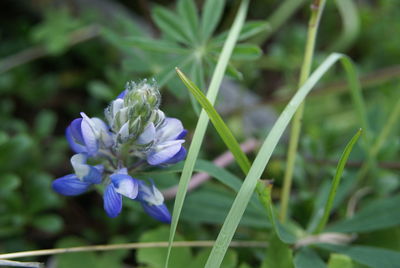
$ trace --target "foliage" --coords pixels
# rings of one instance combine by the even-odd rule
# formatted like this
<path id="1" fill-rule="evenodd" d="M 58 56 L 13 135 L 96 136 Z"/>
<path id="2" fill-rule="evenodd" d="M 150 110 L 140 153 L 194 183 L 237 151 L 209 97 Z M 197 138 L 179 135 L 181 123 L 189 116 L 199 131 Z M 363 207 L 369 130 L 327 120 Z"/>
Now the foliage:
<path id="1" fill-rule="evenodd" d="M 6 1 L 1 11 L 0 86 L 0 248 L 3 253 L 29 250 L 90 245 L 172 240 L 176 226 L 175 241 L 216 240 L 214 248 L 171 248 L 169 267 L 259 267 L 397 267 L 400 256 L 399 175 L 399 84 L 400 71 L 397 63 L 400 39 L 396 33 L 400 8 L 392 1 L 327 1 L 317 38 L 310 79 L 299 91 L 311 91 L 307 96 L 288 209 L 288 221 L 282 222 L 276 217 L 280 209 L 288 133 L 284 130 L 296 108 L 291 98 L 301 102 L 294 94 L 307 40 L 307 24 L 310 14 L 310 1 L 249 1 L 248 11 L 244 13 L 246 1 L 179 0 L 175 1 L 96 1 L 89 8 L 81 0 L 70 4 L 43 2 Z M 73 198 L 59 196 L 50 188 L 53 180 L 69 172 L 69 152 L 64 130 L 78 113 L 84 111 L 92 116 L 103 117 L 103 108 L 121 92 L 126 81 L 155 77 L 163 96 L 163 109 L 168 116 L 179 118 L 189 133 L 185 146 L 190 152 L 186 162 L 165 168 L 136 171 L 138 179 L 152 178 L 161 190 L 180 184 L 177 201 L 166 200 L 169 211 L 175 210 L 173 228 L 153 220 L 133 202 L 126 202 L 126 208 L 117 219 L 109 219 L 104 214 L 101 197 L 92 193 Z M 73 253 L 29 258 L 59 267 L 165 267 L 168 248 L 142 248 L 135 250 Z M 212 177 L 190 192 L 185 190 L 193 171 L 208 173 Z M 247 240 L 267 242 L 268 248 L 228 248 L 230 240 Z M 240 143 L 251 138 L 270 142 L 246 155 L 238 148 Z M 217 166 L 213 160 L 229 149 L 235 157 L 226 167 Z M 250 137 L 244 122 L 251 112 L 258 134 Z M 279 115 L 276 125 L 263 125 L 271 110 Z M 360 140 L 345 147 L 359 128 L 364 128 Z M 223 109 L 234 94 L 240 100 L 229 109 Z M 333 66 L 344 57 L 344 71 Z M 175 67 L 179 68 L 185 83 L 176 74 Z M 213 125 L 207 132 L 208 116 Z"/>

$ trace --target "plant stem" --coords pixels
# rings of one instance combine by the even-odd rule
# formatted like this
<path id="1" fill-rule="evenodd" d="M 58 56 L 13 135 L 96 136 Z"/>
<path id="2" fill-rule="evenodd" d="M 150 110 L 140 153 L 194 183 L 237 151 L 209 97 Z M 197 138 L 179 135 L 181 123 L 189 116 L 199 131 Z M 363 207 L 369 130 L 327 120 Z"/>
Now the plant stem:
<path id="1" fill-rule="evenodd" d="M 301 129 L 301 125 L 304 108 L 304 101 L 298 109 L 294 116 L 292 126 L 290 137 L 287 161 L 287 166 L 285 172 L 281 200 L 280 221 L 285 222 L 287 216 L 287 212 L 292 181 L 295 162 L 295 158 L 297 151 L 299 138 Z M 325 0 L 314 0 L 311 6 L 311 14 L 308 29 L 307 39 L 304 58 L 300 73 L 299 88 L 303 85 L 309 76 L 311 69 L 311 65 L 313 58 L 314 50 L 318 28 L 320 20 L 325 4 Z"/>
<path id="2" fill-rule="evenodd" d="M 168 242 L 165 242 L 154 242 L 132 243 L 117 244 L 107 245 L 101 245 L 83 246 L 66 248 L 46 249 L 40 250 L 26 251 L 11 253 L 0 254 L 0 259 L 11 259 L 27 257 L 51 255 L 68 253 L 81 252 L 105 251 L 116 250 L 128 249 L 149 248 L 163 248 L 168 247 Z M 211 247 L 214 245 L 214 241 L 175 241 L 172 246 L 175 247 Z M 232 241 L 230 245 L 232 247 L 260 247 L 262 248 L 267 246 L 267 243 L 260 241 Z"/>

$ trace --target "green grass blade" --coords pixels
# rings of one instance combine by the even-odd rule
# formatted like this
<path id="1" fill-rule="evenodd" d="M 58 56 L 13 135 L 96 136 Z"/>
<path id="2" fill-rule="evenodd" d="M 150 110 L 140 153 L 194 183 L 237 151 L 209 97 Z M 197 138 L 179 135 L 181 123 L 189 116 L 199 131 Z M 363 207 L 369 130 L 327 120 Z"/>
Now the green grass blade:
<path id="1" fill-rule="evenodd" d="M 325 226 L 328 221 L 336 194 L 338 187 L 340 183 L 343 172 L 348 159 L 353 147 L 362 133 L 361 128 L 353 137 L 346 146 L 342 155 L 338 163 L 333 181 L 330 190 L 329 196 L 325 206 L 323 215 L 318 224 L 315 233 L 319 233 L 322 232 Z"/>
<path id="2" fill-rule="evenodd" d="M 340 60 L 345 63 L 349 63 L 352 67 L 351 62 L 344 54 L 333 53 L 320 65 L 297 92 L 286 107 L 274 125 L 264 142 L 248 174 L 245 179 L 239 192 L 235 199 L 221 230 L 207 262 L 206 267 L 211 268 L 219 267 L 228 247 L 255 188 L 278 142 L 298 107 L 307 95 L 320 79 L 336 62 Z M 358 80 L 355 76 L 350 79 Z"/>
<path id="3" fill-rule="evenodd" d="M 221 117 L 201 91 L 194 83 L 187 78 L 183 72 L 176 68 L 177 73 L 178 75 L 189 90 L 191 92 L 207 113 L 209 117 L 216 129 L 218 133 L 228 148 L 232 153 L 235 159 L 245 174 L 247 174 L 250 168 L 250 162 L 246 156 L 241 149 L 239 144 L 228 127 L 226 125 Z"/>
<path id="4" fill-rule="evenodd" d="M 169 245 L 165 267 L 168 267 L 169 258 L 179 218 L 183 205 L 186 194 L 188 184 L 192 174 L 193 170 L 205 133 L 208 123 L 208 118 L 206 112 L 203 110 L 200 115 L 193 138 L 192 142 L 190 146 L 180 180 L 173 210 L 169 241 Z M 229 34 L 219 58 L 219 60 L 216 67 L 207 93 L 207 97 L 211 103 L 214 103 L 231 55 L 238 38 L 241 29 L 244 23 L 248 7 L 249 0 L 243 0 L 240 6 L 237 14 Z M 211 3 L 215 1 L 207 1 Z"/>

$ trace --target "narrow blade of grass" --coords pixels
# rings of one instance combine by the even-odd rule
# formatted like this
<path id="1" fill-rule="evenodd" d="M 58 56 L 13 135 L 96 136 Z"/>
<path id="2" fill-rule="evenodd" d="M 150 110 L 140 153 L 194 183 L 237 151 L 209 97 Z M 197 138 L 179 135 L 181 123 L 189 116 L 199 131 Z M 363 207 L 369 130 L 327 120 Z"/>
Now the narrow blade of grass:
<path id="1" fill-rule="evenodd" d="M 340 183 L 344 168 L 346 164 L 353 147 L 362 133 L 361 128 L 353 137 L 346 146 L 338 163 L 336 170 L 335 175 L 333 179 L 329 194 L 328 199 L 325 206 L 323 215 L 318 224 L 315 233 L 319 233 L 322 232 L 325 226 L 328 221 L 338 187 Z"/>
<path id="2" fill-rule="evenodd" d="M 208 118 L 206 112 L 203 110 L 200 115 L 193 138 L 181 176 L 173 210 L 171 227 L 170 231 L 168 252 L 165 267 L 168 267 L 170 253 L 172 244 L 183 205 L 189 181 L 193 172 L 193 168 L 197 159 L 201 144 L 203 140 L 208 123 Z M 248 7 L 249 0 L 243 0 L 240 6 L 233 24 L 221 53 L 215 70 L 208 90 L 207 97 L 211 103 L 214 103 L 231 55 L 238 38 L 239 34 L 244 23 Z"/>
<path id="3" fill-rule="evenodd" d="M 250 168 L 250 161 L 241 149 L 239 144 L 221 117 L 210 102 L 197 86 L 190 80 L 187 77 L 179 68 L 176 68 L 177 73 L 180 78 L 202 107 L 207 113 L 210 119 L 218 133 L 228 148 L 232 153 L 235 159 L 245 174 L 247 174 Z"/>
<path id="4" fill-rule="evenodd" d="M 345 65 L 346 72 L 350 66 L 354 72 L 354 68 L 349 58 L 343 54 L 333 53 L 322 63 L 297 92 L 286 107 L 271 130 L 264 142 L 256 158 L 237 195 L 225 221 L 215 243 L 206 265 L 206 268 L 215 268 L 220 266 L 230 242 L 241 219 L 254 190 L 278 142 L 298 107 L 307 95 L 320 79 L 337 61 L 341 60 L 342 64 Z M 351 84 L 358 83 L 357 76 L 352 76 L 348 75 L 348 78 L 352 80 Z M 356 87 L 351 90 L 360 90 Z"/>

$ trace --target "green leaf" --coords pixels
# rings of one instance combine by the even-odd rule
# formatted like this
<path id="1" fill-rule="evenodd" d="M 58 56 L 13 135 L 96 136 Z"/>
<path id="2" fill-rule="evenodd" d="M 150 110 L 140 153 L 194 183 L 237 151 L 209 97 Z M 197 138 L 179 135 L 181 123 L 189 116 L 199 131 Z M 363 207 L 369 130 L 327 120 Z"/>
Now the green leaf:
<path id="1" fill-rule="evenodd" d="M 230 207 L 235 197 L 233 193 L 225 189 L 220 189 L 216 187 L 204 186 L 199 190 L 197 190 L 189 195 L 186 200 L 182 213 L 181 218 L 187 222 L 199 223 L 218 224 L 223 223 Z M 258 228 L 264 228 L 269 226 L 267 219 L 266 213 L 255 206 L 249 206 L 246 211 L 241 221 L 241 225 Z"/>
<path id="2" fill-rule="evenodd" d="M 168 262 L 172 244 L 176 230 L 180 214 L 182 209 L 188 186 L 193 170 L 208 123 L 207 115 L 203 110 L 200 115 L 192 141 L 191 145 L 189 149 L 178 187 L 178 191 L 176 196 L 172 218 L 171 228 L 169 240 L 168 255 L 165 267 L 168 267 Z M 249 2 L 248 0 L 241 1 L 242 2 L 222 51 L 218 62 L 212 77 L 210 85 L 207 93 L 207 97 L 211 103 L 214 103 L 232 52 L 245 19 Z M 208 0 L 206 4 L 212 5 L 215 2 L 222 2 L 220 1 L 212 1 Z"/>
<path id="3" fill-rule="evenodd" d="M 373 268 L 395 268 L 399 267 L 400 259 L 400 253 L 397 251 L 365 246 L 347 246 L 328 244 L 319 244 L 318 247 L 331 251 L 343 254 L 349 256 L 353 260 L 359 263 L 367 266 Z"/>
<path id="4" fill-rule="evenodd" d="M 212 177 L 216 179 L 236 192 L 238 192 L 242 183 L 241 179 L 232 173 L 225 169 L 217 166 L 212 162 L 200 159 L 197 160 L 193 169 L 198 172 L 204 172 L 208 174 Z M 183 165 L 184 164 L 180 163 L 171 167 L 160 170 L 160 169 L 150 172 L 146 172 L 143 174 L 156 174 L 161 173 L 159 174 L 172 173 L 177 173 L 182 171 Z M 251 200 L 252 207 L 259 208 L 260 212 L 264 212 L 263 208 L 255 197 L 253 196 Z"/>
<path id="5" fill-rule="evenodd" d="M 334 254 L 336 253 L 330 254 L 330 255 L 328 263 L 328 268 L 353 268 L 352 260 L 348 256 L 341 254 Z"/>
<path id="6" fill-rule="evenodd" d="M 209 249 L 204 249 L 198 253 L 190 264 L 190 268 L 203 268 L 207 260 L 207 258 L 211 250 Z M 233 250 L 228 250 L 226 255 L 222 263 L 221 264 L 221 268 L 235 268 L 237 265 L 238 257 L 235 251 Z"/>
<path id="7" fill-rule="evenodd" d="M 181 18 L 183 18 L 183 21 L 182 21 L 186 35 L 190 37 L 190 38 L 193 43 L 197 43 L 199 38 L 198 35 L 199 25 L 199 21 L 198 12 L 195 4 L 193 0 L 180 0 L 178 3 L 178 11 Z"/>
<path id="8" fill-rule="evenodd" d="M 372 231 L 391 227 L 396 226 L 400 224 L 400 213 L 394 213 L 394 211 L 397 211 L 400 203 L 400 195 L 388 198 L 384 198 L 380 200 L 375 200 L 369 204 L 369 205 L 362 209 L 351 218 L 338 222 L 327 228 L 328 231 L 337 232 L 343 232 L 348 233 L 357 232 L 359 233 L 364 232 L 368 232 Z"/>
<path id="9" fill-rule="evenodd" d="M 2 174 L 0 177 L 0 193 L 2 197 L 6 195 L 12 194 L 12 192 L 20 186 L 21 182 L 21 181 L 20 177 L 12 173 L 5 173 L 7 174 Z"/>
<path id="10" fill-rule="evenodd" d="M 137 262 L 145 264 L 153 268 L 160 268 L 164 267 L 166 259 L 167 253 L 167 248 L 142 248 L 137 250 Z M 192 260 L 192 256 L 190 248 L 180 247 L 182 248 L 177 248 L 173 251 L 171 256 L 174 260 L 174 268 L 187 268 Z M 138 242 L 146 242 L 163 241 L 168 240 L 169 228 L 164 226 L 157 229 L 152 230 L 142 234 Z M 176 238 L 177 241 L 184 241 L 183 237 L 177 235 Z"/>
<path id="11" fill-rule="evenodd" d="M 42 110 L 35 119 L 35 133 L 39 138 L 43 138 L 51 134 L 54 130 L 57 120 L 57 118 L 54 112 L 47 110 Z"/>
<path id="12" fill-rule="evenodd" d="M 124 41 L 128 45 L 132 45 L 138 48 L 149 51 L 165 53 L 179 54 L 183 54 L 188 53 L 188 50 L 183 48 L 179 46 L 174 42 L 171 42 L 166 40 L 158 39 L 154 39 L 143 37 L 129 37 Z"/>
<path id="13" fill-rule="evenodd" d="M 278 238 L 283 242 L 288 244 L 292 244 L 293 243 L 297 240 L 295 236 L 286 229 L 286 227 L 279 222 L 276 217 L 275 212 L 272 201 L 271 192 L 272 194 L 272 185 L 268 185 L 265 192 L 268 208 L 267 213 L 268 211 L 268 217 L 274 228 L 274 230 Z"/>
<path id="14" fill-rule="evenodd" d="M 198 87 L 191 81 L 178 69 L 176 69 L 178 75 L 203 108 L 207 113 L 209 117 L 216 129 L 218 133 L 222 139 L 234 156 L 238 164 L 245 173 L 249 172 L 250 162 L 247 157 L 240 148 L 239 144 L 228 127 L 226 125 L 223 120 L 220 116 L 216 111 L 210 102 L 204 95 Z"/>
<path id="15" fill-rule="evenodd" d="M 292 251 L 287 244 L 283 243 L 275 234 L 269 241 L 269 245 L 267 249 L 267 253 L 265 258 L 261 266 L 261 268 L 292 268 L 293 266 L 293 253 Z"/>
<path id="16" fill-rule="evenodd" d="M 353 147 L 362 133 L 361 128 L 353 137 L 346 146 L 337 166 L 336 171 L 330 190 L 329 196 L 324 209 L 324 212 L 317 226 L 315 233 L 321 233 L 325 227 L 325 226 L 328 221 L 334 201 L 341 179 L 344 169 Z"/>
<path id="17" fill-rule="evenodd" d="M 56 215 L 48 214 L 50 215 L 37 216 L 39 217 L 34 218 L 33 222 L 33 226 L 45 232 L 52 233 L 56 233 L 62 230 L 63 226 L 64 226 L 63 221 L 60 216 Z"/>
<path id="18" fill-rule="evenodd" d="M 152 15 L 153 19 L 157 25 L 162 31 L 165 36 L 170 38 L 175 41 L 187 44 L 190 44 L 190 40 L 185 32 L 178 16 L 167 9 L 162 7 L 157 7 L 153 9 Z"/>
<path id="19" fill-rule="evenodd" d="M 93 252 L 80 252 L 78 253 L 61 254 L 55 256 L 57 263 L 57 267 L 62 268 L 69 268 L 73 267 L 77 268 L 92 267 L 96 267 L 97 262 L 96 259 L 96 254 Z M 75 237 L 65 237 L 57 242 L 57 247 L 60 248 L 80 246 L 88 245 L 85 241 L 79 238 Z"/>
<path id="20" fill-rule="evenodd" d="M 158 82 L 159 86 L 161 87 L 167 83 L 170 79 L 174 78 L 174 69 L 177 65 L 180 68 L 185 68 L 192 60 L 190 57 L 182 56 L 171 61 L 171 63 L 164 67 L 162 71 L 161 72 L 156 74 L 155 78 Z M 172 91 L 174 94 L 178 94 L 183 95 L 179 92 L 176 92 Z"/>
<path id="21" fill-rule="evenodd" d="M 326 266 L 322 259 L 310 248 L 306 247 L 302 247 L 296 254 L 294 260 L 295 268 L 326 268 Z"/>
<path id="22" fill-rule="evenodd" d="M 208 40 L 216 28 L 222 16 L 224 7 L 225 5 L 225 0 L 206 0 L 205 4 L 204 5 L 202 14 L 201 27 L 202 39 L 203 41 Z"/>
<path id="23" fill-rule="evenodd" d="M 238 44 L 235 48 L 232 54 L 232 55 L 231 59 L 240 61 L 247 60 L 255 60 L 259 58 L 262 54 L 262 50 L 256 45 L 250 44 Z M 220 50 L 218 47 L 212 50 L 213 54 L 218 54 Z"/>
<path id="24" fill-rule="evenodd" d="M 232 55 L 232 59 L 235 60 L 255 60 L 259 58 L 262 54 L 262 50 L 256 45 L 248 44 L 238 44 L 235 48 Z"/>
<path id="25" fill-rule="evenodd" d="M 257 35 L 265 31 L 271 30 L 268 22 L 264 21 L 249 21 L 244 24 L 242 29 L 238 38 L 238 41 L 242 41 L 248 39 Z M 227 32 L 223 32 L 214 38 L 212 42 L 217 45 L 223 43 L 227 36 Z"/>
<path id="26" fill-rule="evenodd" d="M 58 268 L 72 268 L 70 267 L 79 268 L 95 267 L 98 268 L 124 268 L 123 260 L 129 252 L 128 250 L 116 250 L 114 251 L 104 252 L 100 253 L 94 252 L 85 252 L 62 254 L 55 256 Z M 81 246 L 85 246 L 89 243 L 79 238 L 75 237 L 67 237 L 57 242 L 57 247 L 60 248 L 72 247 Z M 126 243 L 127 241 L 121 238 L 117 238 L 112 240 L 110 244 L 117 243 Z"/>

